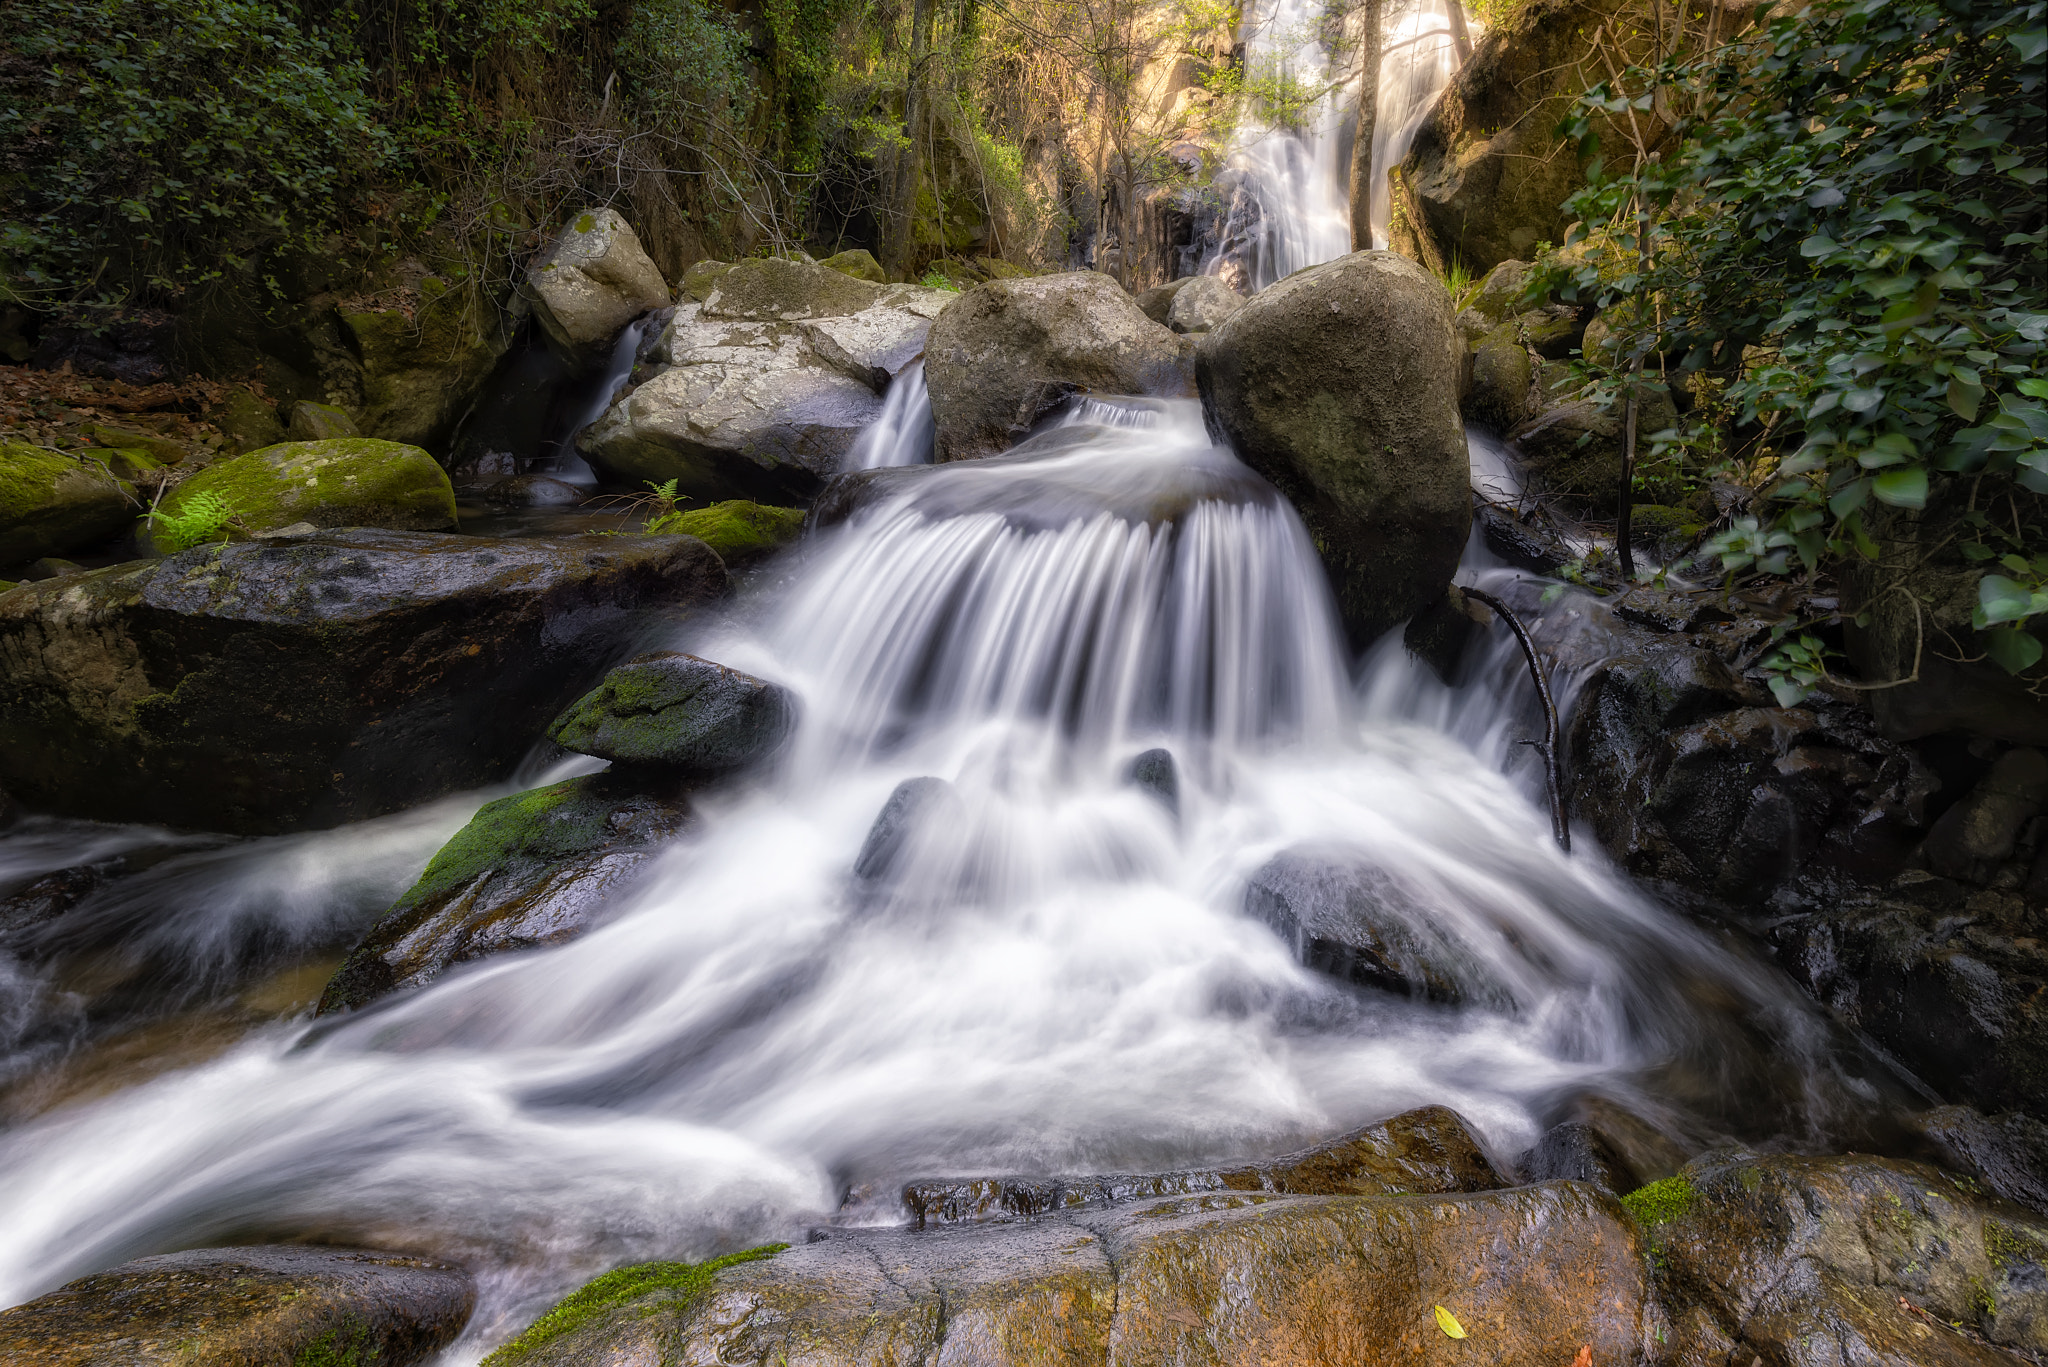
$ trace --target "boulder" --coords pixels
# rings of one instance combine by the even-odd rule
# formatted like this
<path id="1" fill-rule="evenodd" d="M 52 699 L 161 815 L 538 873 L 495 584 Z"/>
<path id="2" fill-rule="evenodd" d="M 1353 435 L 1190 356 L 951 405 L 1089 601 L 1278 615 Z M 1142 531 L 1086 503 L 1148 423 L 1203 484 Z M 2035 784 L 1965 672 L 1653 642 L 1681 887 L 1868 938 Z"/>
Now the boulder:
<path id="1" fill-rule="evenodd" d="M 591 497 L 591 489 L 538 473 L 515 476 L 495 482 L 484 493 L 485 501 L 493 505 L 510 508 L 578 507 Z"/>
<path id="2" fill-rule="evenodd" d="M 492 1359 L 492 1367 L 642 1361 L 975 1363 L 998 1367 L 1048 1363 L 1202 1363 L 1220 1367 L 1334 1367 L 1433 1360 L 1464 1346 L 1446 1337 L 1440 1306 L 1489 1362 L 1567 1366 L 1586 1349 L 1596 1363 L 1635 1361 L 1647 1336 L 1650 1313 L 1638 1235 L 1614 1200 L 1573 1183 L 1473 1194 L 1290 1196 L 1261 1192 L 1220 1192 L 971 1228 L 819 1230 L 813 1242 L 727 1265 L 685 1291 L 660 1287 L 548 1323 Z"/>
<path id="3" fill-rule="evenodd" d="M 293 442 L 307 442 L 362 436 L 355 421 L 346 410 L 332 405 L 301 400 L 291 404 L 286 411 L 286 440 Z"/>
<path id="4" fill-rule="evenodd" d="M 2033 1117 L 2018 1113 L 1987 1115 L 1966 1106 L 1937 1107 L 1917 1118 L 1916 1128 L 1937 1148 L 1943 1166 L 1979 1180 L 1990 1193 L 2041 1214 L 2048 1214 L 2048 1125 Z"/>
<path id="5" fill-rule="evenodd" d="M 1678 1312 L 1665 1348 L 1669 1361 L 1746 1361 L 1750 1355 L 1792 1367 L 1858 1362 L 1991 1367 L 2014 1359 L 1995 1345 L 2032 1352 L 2048 1346 L 2048 1222 L 2019 1208 L 1981 1199 L 1963 1183 L 1925 1165 L 1856 1156 L 1820 1158 L 1724 1152 L 1701 1156 L 1677 1175 L 1631 1194 L 1625 1202 L 1646 1231 L 1666 1297 Z"/>
<path id="6" fill-rule="evenodd" d="M 1458 366 L 1448 295 L 1425 269 L 1388 251 L 1356 253 L 1297 273 L 1256 295 L 1198 343 L 1197 374 L 1210 427 L 1293 501 L 1322 557 L 1352 641 L 1362 646 L 1442 595 L 1461 556 L 1470 525 L 1470 466 L 1458 405 Z"/>
<path id="7" fill-rule="evenodd" d="M 565 354 L 591 365 L 602 360 L 613 338 L 633 318 L 671 303 L 669 288 L 632 229 L 616 211 L 606 208 L 583 212 L 573 219 L 531 264 L 524 287 L 538 322 L 551 342 Z"/>
<path id="8" fill-rule="evenodd" d="M 1528 415 L 1533 372 L 1529 352 L 1512 320 L 1490 331 L 1473 354 L 1470 383 L 1462 405 L 1465 416 L 1501 434 L 1517 428 Z"/>
<path id="9" fill-rule="evenodd" d="M 1476 312 L 1490 325 L 1496 326 L 1513 318 L 1531 306 L 1526 296 L 1533 265 L 1525 260 L 1504 260 L 1493 266 L 1465 302 L 1465 307 Z"/>
<path id="10" fill-rule="evenodd" d="M 1938 784 L 1915 754 L 1878 736 L 1861 709 L 1816 697 L 1798 708 L 1778 708 L 1710 651 L 1680 642 L 1650 643 L 1600 664 L 1587 679 L 1568 725 L 1571 806 L 1617 860 L 1637 876 L 1674 884 L 1741 906 L 1758 906 L 1796 879 L 1828 872 L 1880 883 L 1900 870 L 1925 828 L 1925 801 Z"/>
<path id="11" fill-rule="evenodd" d="M 242 534 L 269 531 L 304 522 L 319 527 L 367 526 L 403 530 L 444 530 L 458 525 L 453 488 L 444 469 L 421 448 L 368 438 L 288 442 L 213 464 L 179 484 L 157 506 L 172 517 L 186 511 L 201 494 L 218 494 L 232 507 Z M 146 543 L 164 540 L 160 527 L 144 531 Z"/>
<path id="12" fill-rule="evenodd" d="M 131 490 L 97 462 L 31 445 L 0 442 L 0 567 L 88 549 L 122 534 L 142 511 Z"/>
<path id="13" fill-rule="evenodd" d="M 708 499 L 740 498 L 786 503 L 806 499 L 834 472 L 860 431 L 879 416 L 888 379 L 921 351 L 932 320 L 951 296 L 913 286 L 880 287 L 801 261 L 763 260 L 733 266 L 709 286 L 704 303 L 681 305 L 647 354 L 649 377 L 621 395 L 578 443 L 591 460 L 628 483 L 677 481 L 679 494 Z"/>
<path id="14" fill-rule="evenodd" d="M 796 719 L 795 696 L 784 688 L 712 662 L 677 652 L 660 652 L 639 657 L 610 671 L 595 689 L 564 711 L 549 728 L 549 737 L 568 749 L 619 763 L 691 774 L 715 774 L 747 766 L 771 755 L 786 738 Z"/>
<path id="15" fill-rule="evenodd" d="M 1642 1186 L 1625 1160 L 1596 1128 L 1583 1122 L 1565 1122 L 1547 1130 L 1536 1145 L 1520 1156 L 1517 1166 L 1523 1179 L 1532 1182 L 1567 1180 L 1584 1182 L 1616 1195 Z"/>
<path id="16" fill-rule="evenodd" d="M 1558 396 L 1560 400 L 1506 434 L 1522 449 L 1532 483 L 1547 493 L 1580 501 L 1604 510 L 1613 508 L 1620 495 L 1622 471 L 1623 408 L 1619 402 L 1606 410 L 1572 396 Z M 1649 464 L 1650 436 L 1678 425 L 1678 413 L 1668 390 L 1657 384 L 1644 388 L 1638 419 L 1637 499 L 1666 504 L 1681 502 L 1687 496 L 1673 469 Z"/>
<path id="17" fill-rule="evenodd" d="M 915 1180 L 903 1186 L 902 1201 L 916 1229 L 966 1222 L 1038 1217 L 1048 1213 L 1215 1192 L 1261 1192 L 1293 1195 L 1434 1194 L 1495 1190 L 1507 1185 L 1487 1158 L 1463 1118 L 1444 1106 L 1419 1108 L 1303 1151 L 1268 1161 L 1152 1174 L 1069 1177 L 936 1178 Z"/>
<path id="18" fill-rule="evenodd" d="M 511 344 L 513 329 L 503 306 L 513 301 L 489 294 L 467 281 L 449 282 L 431 274 L 418 280 L 412 300 L 400 307 L 343 306 L 339 312 L 340 325 L 360 369 L 360 396 L 355 421 L 365 435 L 443 451 Z"/>
<path id="19" fill-rule="evenodd" d="M 892 792 L 871 827 L 856 858 L 853 871 L 856 878 L 868 884 L 880 884 L 891 878 L 912 854 L 921 832 L 936 822 L 958 815 L 963 804 L 953 784 L 938 777 L 922 776 L 901 781 Z"/>
<path id="20" fill-rule="evenodd" d="M 817 262 L 825 268 L 838 271 L 853 278 L 877 284 L 885 284 L 889 281 L 885 270 L 872 254 L 864 249 L 849 249 Z"/>
<path id="21" fill-rule="evenodd" d="M 798 541 L 807 517 L 802 508 L 773 507 L 742 500 L 731 500 L 676 514 L 665 525 L 665 531 L 697 537 L 715 550 L 729 568 L 738 568 L 761 560 Z"/>
<path id="22" fill-rule="evenodd" d="M 2023 828 L 2040 814 L 2048 800 L 2048 758 L 2032 747 L 2009 750 L 1973 789 L 1939 818 L 1929 832 L 1923 850 L 1930 868 L 1941 876 L 1979 883 L 1988 882 L 1996 869 L 2014 855 Z"/>
<path id="23" fill-rule="evenodd" d="M 1167 325 L 1174 333 L 1189 334 L 1210 331 L 1244 304 L 1245 299 L 1216 276 L 1198 276 L 1188 281 L 1187 285 L 1174 294 L 1168 312 Z"/>
<path id="24" fill-rule="evenodd" d="M 423 1361 L 455 1339 L 472 1313 L 475 1285 L 462 1269 L 418 1257 L 346 1248 L 279 1245 L 195 1250 L 143 1258 L 78 1279 L 36 1300 L 0 1312 L 0 1357 L 13 1367 L 183 1367 L 187 1364 L 375 1364 L 396 1367 Z"/>
<path id="25" fill-rule="evenodd" d="M 1180 785 L 1177 765 L 1171 752 L 1163 748 L 1153 748 L 1138 754 L 1124 769 L 1123 779 L 1133 787 L 1151 796 L 1177 818 L 1180 812 Z"/>
<path id="26" fill-rule="evenodd" d="M 246 453 L 276 444 L 286 439 L 286 432 L 274 404 L 265 401 L 246 389 L 237 387 L 228 390 L 221 400 L 206 410 L 206 419 L 221 431 L 226 440 L 230 454 Z"/>
<path id="27" fill-rule="evenodd" d="M 1186 276 L 1140 292 L 1135 297 L 1135 302 L 1146 316 L 1162 326 L 1168 326 L 1173 301 L 1176 295 L 1199 277 Z"/>
<path id="28" fill-rule="evenodd" d="M 88 431 L 93 440 L 100 446 L 131 456 L 141 456 L 152 466 L 176 466 L 192 453 L 187 445 L 156 433 L 107 424 L 95 424 Z"/>
<path id="29" fill-rule="evenodd" d="M 701 303 L 710 293 L 716 281 L 732 268 L 733 263 L 710 260 L 705 260 L 694 264 L 686 269 L 683 275 L 680 293 Z"/>
<path id="30" fill-rule="evenodd" d="M 15 589 L 0 599 L 0 784 L 30 807 L 80 817 L 256 833 L 339 825 L 503 779 L 546 726 L 637 633 L 717 598 L 727 587 L 726 571 L 708 547 L 689 537 L 580 536 L 496 541 L 449 535 L 355 529 L 208 547 Z"/>
<path id="31" fill-rule="evenodd" d="M 594 926 L 609 905 L 633 884 L 659 845 L 685 828 L 692 814 L 686 799 L 671 786 L 648 785 L 643 777 L 606 773 L 578 778 L 489 802 L 433 858 L 418 880 L 357 943 L 321 995 L 318 1014 L 359 1008 L 389 993 L 423 985 L 455 965 L 500 953 L 562 943 Z"/>
<path id="32" fill-rule="evenodd" d="M 1561 145 L 1555 129 L 1573 111 L 1579 95 L 1608 75 L 1594 56 L 1589 36 L 1602 30 L 1617 71 L 1635 61 L 1648 61 L 1660 30 L 1642 0 L 1535 0 L 1515 7 L 1487 30 L 1420 124 L 1399 174 L 1442 260 L 1460 259 L 1474 271 L 1490 271 L 1501 262 L 1527 258 L 1537 243 L 1563 244 L 1568 223 L 1562 205 L 1586 181 L 1577 148 Z M 1599 115 L 1594 128 L 1605 150 L 1629 146 L 1629 123 Z M 1631 116 L 1654 147 L 1667 130 L 1655 111 L 1634 111 Z"/>
<path id="33" fill-rule="evenodd" d="M 1187 392 L 1180 344 L 1173 334 L 1152 321 L 1114 281 L 1096 272 L 1080 271 L 1055 275 L 990 281 L 965 293 L 934 322 L 927 342 L 925 372 L 937 434 L 937 459 L 946 461 L 1000 454 L 1073 393 L 1172 394 Z"/>

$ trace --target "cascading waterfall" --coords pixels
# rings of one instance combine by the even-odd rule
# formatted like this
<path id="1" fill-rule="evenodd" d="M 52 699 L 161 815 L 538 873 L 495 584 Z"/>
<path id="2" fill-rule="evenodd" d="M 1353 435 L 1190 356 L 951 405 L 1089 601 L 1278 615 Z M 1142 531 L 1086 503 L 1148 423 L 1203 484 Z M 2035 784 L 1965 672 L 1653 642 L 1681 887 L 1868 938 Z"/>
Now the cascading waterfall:
<path id="1" fill-rule="evenodd" d="M 892 378 L 884 397 L 884 406 L 877 419 L 861 432 L 841 463 L 845 471 L 930 463 L 935 432 L 922 358 L 911 361 Z"/>
<path id="2" fill-rule="evenodd" d="M 1388 33 L 1380 67 L 1371 159 L 1372 176 L 1368 204 L 1372 245 L 1381 249 L 1388 248 L 1392 206 L 1391 173 L 1406 156 L 1437 97 L 1456 72 L 1459 61 L 1448 6 L 1460 0 L 1418 0 L 1414 8 L 1401 15 Z M 1478 26 L 1467 20 L 1467 29 L 1476 35 Z"/>
<path id="3" fill-rule="evenodd" d="M 893 1183 L 930 1172 L 1127 1172 L 1283 1149 L 1428 1102 L 1454 1105 L 1505 1155 L 1524 1147 L 1564 1098 L 1596 1091 L 1701 1134 L 1740 1116 L 1745 1132 L 1809 1134 L 1854 1117 L 1858 1088 L 1830 1072 L 1825 1031 L 1789 989 L 1647 903 L 1597 859 L 1558 853 L 1513 758 L 1529 709 L 1504 655 L 1454 693 L 1387 647 L 1354 686 L 1315 552 L 1286 502 L 1206 435 L 1192 401 L 1089 402 L 1006 457 L 921 471 L 813 542 L 803 562 L 728 622 L 676 643 L 796 688 L 804 720 L 772 773 L 700 795 L 700 820 L 602 926 L 564 947 L 483 961 L 351 1018 L 271 1024 L 208 1062 L 51 1110 L 0 1135 L 0 1304 L 140 1253 L 237 1240 L 316 1237 L 436 1252 L 480 1268 L 484 1306 L 455 1360 L 466 1360 L 582 1277 L 635 1258 L 696 1255 L 838 1219 L 893 1220 Z M 1244 904 L 1246 879 L 1278 853 L 1332 850 L 1381 872 L 1486 987 L 1461 1008 L 1358 989 L 1312 974 Z M 922 825 L 881 879 L 852 872 L 875 815 L 900 781 L 927 775 L 950 784 L 946 819 Z M 1171 750 L 1183 774 L 1177 811 L 1124 781 L 1124 765 L 1154 745 Z M 278 886 L 268 904 L 288 923 L 324 890 Z"/>

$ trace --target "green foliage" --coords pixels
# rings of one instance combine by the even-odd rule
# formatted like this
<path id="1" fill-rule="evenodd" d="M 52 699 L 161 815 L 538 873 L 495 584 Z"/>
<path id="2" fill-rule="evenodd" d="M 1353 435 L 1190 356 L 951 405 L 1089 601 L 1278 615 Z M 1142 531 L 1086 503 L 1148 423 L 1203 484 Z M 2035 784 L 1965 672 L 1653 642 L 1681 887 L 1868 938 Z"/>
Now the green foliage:
<path id="1" fill-rule="evenodd" d="M 672 1292 L 675 1300 L 688 1303 L 710 1287 L 718 1270 L 734 1265 L 771 1258 L 786 1248 L 787 1244 L 771 1244 L 696 1264 L 673 1262 L 653 1262 L 624 1267 L 605 1273 L 565 1299 L 510 1343 L 502 1346 L 483 1361 L 491 1367 L 509 1367 L 537 1348 L 580 1327 L 613 1308 L 657 1292 Z"/>
<path id="2" fill-rule="evenodd" d="M 1638 356 L 1665 356 L 1681 373 L 1711 376 L 1717 402 L 1707 408 L 1763 433 L 1747 456 L 1764 495 L 1760 516 L 1738 522 L 1708 544 L 1728 570 L 1781 575 L 1879 551 L 1864 522 L 1876 505 L 1920 509 L 1943 482 L 1963 477 L 2048 493 L 2048 322 L 2042 181 L 2048 177 L 2048 117 L 2043 105 L 2044 5 L 2037 0 L 1828 0 L 1772 19 L 1707 60 L 1637 72 L 1590 92 L 1570 128 L 1593 153 L 1592 114 L 1690 108 L 1677 155 L 1594 180 L 1570 205 L 1591 234 L 1549 274 L 1564 297 L 1606 308 L 1626 300 L 1655 302 L 1627 313 L 1608 358 L 1587 362 L 1612 387 Z M 1992 654 L 2009 668 L 2028 653 L 2016 630 L 2043 608 L 2039 528 L 1997 529 L 1975 512 L 1965 554 L 1990 560 L 2003 537 L 2026 567 L 1986 592 L 1982 624 L 2012 632 Z M 1699 420 L 1673 439 L 1716 450 L 1723 435 Z"/>
<path id="3" fill-rule="evenodd" d="M 757 93 L 748 67 L 748 38 L 733 14 L 698 0 L 635 0 L 620 52 L 632 99 L 644 114 L 674 120 L 700 136 L 719 124 L 743 123 Z"/>
<path id="4" fill-rule="evenodd" d="M 1699 1196 L 1688 1178 L 1681 1174 L 1649 1184 L 1621 1198 L 1623 1206 L 1644 1226 L 1653 1227 L 1682 1217 L 1691 1212 Z"/>
<path id="5" fill-rule="evenodd" d="M 240 521 L 238 510 L 224 494 L 216 490 L 203 490 L 184 500 L 177 512 L 167 512 L 159 508 L 151 508 L 147 518 L 161 528 L 154 537 L 166 551 L 172 553 L 210 542 L 227 540 Z"/>
<path id="6" fill-rule="evenodd" d="M 365 87 L 366 68 L 289 7 L 256 0 L 16 0 L 8 7 L 9 61 L 0 65 L 0 168 L 7 190 L 0 246 L 17 291 L 38 300 L 124 302 L 140 291 L 172 296 L 280 244 L 309 244 L 341 217 L 341 198 L 380 158 L 385 146 Z"/>
<path id="7" fill-rule="evenodd" d="M 773 40 L 772 62 L 787 168 L 799 174 L 816 172 L 824 145 L 819 126 L 834 68 L 833 40 L 838 25 L 850 10 L 850 0 L 765 0 L 763 13 Z"/>

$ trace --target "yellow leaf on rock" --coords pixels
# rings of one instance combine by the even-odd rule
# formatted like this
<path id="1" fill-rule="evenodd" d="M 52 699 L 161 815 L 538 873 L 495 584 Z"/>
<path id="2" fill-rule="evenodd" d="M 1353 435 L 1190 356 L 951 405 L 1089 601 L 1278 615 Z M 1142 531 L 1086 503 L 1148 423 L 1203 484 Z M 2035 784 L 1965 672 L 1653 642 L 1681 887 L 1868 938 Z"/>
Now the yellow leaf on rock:
<path id="1" fill-rule="evenodd" d="M 1455 1316 L 1441 1305 L 1433 1306 L 1438 1326 L 1447 1337 L 1454 1339 L 1464 1339 L 1468 1337 L 1467 1333 Z"/>

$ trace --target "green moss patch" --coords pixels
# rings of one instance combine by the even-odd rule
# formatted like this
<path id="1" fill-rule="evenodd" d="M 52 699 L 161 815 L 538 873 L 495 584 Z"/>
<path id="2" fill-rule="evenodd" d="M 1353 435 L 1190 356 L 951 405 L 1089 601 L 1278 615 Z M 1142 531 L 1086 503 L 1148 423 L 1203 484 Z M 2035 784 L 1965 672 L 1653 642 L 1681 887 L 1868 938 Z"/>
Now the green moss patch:
<path id="1" fill-rule="evenodd" d="M 1686 1176 L 1678 1175 L 1649 1184 L 1621 1198 L 1623 1204 L 1640 1224 L 1652 1227 L 1680 1218 L 1691 1212 L 1698 1200 L 1698 1192 Z"/>
<path id="2" fill-rule="evenodd" d="M 444 529 L 456 526 L 454 494 L 446 473 L 426 450 L 398 443 L 358 437 L 281 443 L 218 463 L 184 481 L 161 504 L 165 512 L 179 514 L 188 500 L 215 492 L 230 503 L 244 533 L 281 528 L 302 521 L 318 526 L 368 526 L 407 529 Z"/>
<path id="3" fill-rule="evenodd" d="M 586 780 L 578 778 L 496 800 L 480 808 L 469 823 L 433 856 L 422 875 L 393 908 L 394 914 L 417 905 L 441 902 L 486 873 L 520 857 L 546 862 L 576 855 L 603 844 L 607 836 L 606 820 L 615 804 L 588 794 Z"/>
<path id="4" fill-rule="evenodd" d="M 695 536 L 710 545 L 728 565 L 742 564 L 765 556 L 793 542 L 800 534 L 806 517 L 803 509 L 766 506 L 743 500 L 733 500 L 670 515 L 649 526 L 649 531 Z"/>
<path id="5" fill-rule="evenodd" d="M 681 1309 L 710 1289 L 718 1270 L 738 1264 L 772 1258 L 789 1245 L 776 1243 L 695 1264 L 676 1262 L 650 1262 L 616 1269 L 597 1278 L 570 1295 L 518 1336 L 483 1360 L 486 1367 L 507 1367 L 549 1342 L 579 1328 L 616 1307 L 662 1291 Z"/>

